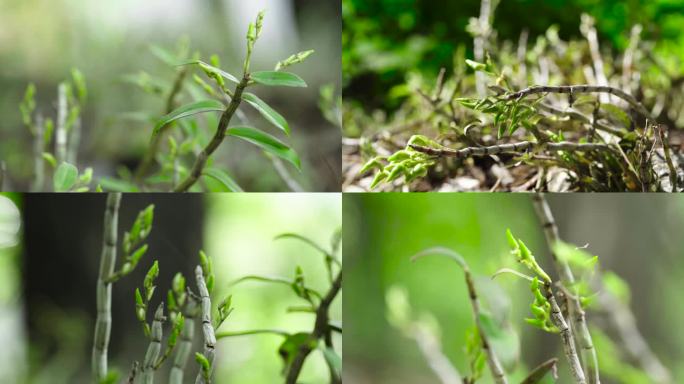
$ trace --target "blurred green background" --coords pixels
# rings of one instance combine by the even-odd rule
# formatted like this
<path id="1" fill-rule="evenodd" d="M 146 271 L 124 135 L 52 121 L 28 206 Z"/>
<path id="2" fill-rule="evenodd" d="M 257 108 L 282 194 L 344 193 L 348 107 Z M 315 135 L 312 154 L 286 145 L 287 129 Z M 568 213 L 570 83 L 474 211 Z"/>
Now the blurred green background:
<path id="1" fill-rule="evenodd" d="M 198 263 L 198 251 L 203 248 L 214 261 L 216 283 L 213 295 L 216 300 L 232 293 L 235 310 L 221 327 L 221 332 L 268 328 L 307 332 L 313 329 L 314 318 L 311 314 L 287 313 L 286 307 L 303 304 L 288 287 L 250 282 L 229 287 L 230 282 L 245 275 L 254 274 L 292 278 L 297 265 L 302 266 L 308 286 L 325 292 L 329 285 L 323 258 L 318 252 L 295 240 L 272 240 L 276 235 L 286 232 L 300 233 L 327 247 L 332 233 L 341 226 L 341 196 L 331 194 L 212 194 L 206 195 L 128 194 L 123 196 L 119 224 L 120 232 L 129 227 L 138 211 L 151 203 L 155 203 L 155 222 L 148 242 L 150 248 L 138 268 L 130 275 L 115 284 L 113 290 L 113 325 L 109 364 L 127 376 L 132 360 L 142 360 L 147 342 L 135 317 L 134 289 L 141 286 L 145 274 L 154 259 L 159 260 L 160 274 L 152 307 L 156 306 L 170 287 L 171 278 L 178 270 L 186 276 L 189 286 L 195 287 L 193 270 Z M 90 382 L 90 353 L 95 313 L 95 285 L 99 263 L 105 196 L 98 193 L 75 196 L 54 194 L 11 195 L 21 208 L 23 230 L 16 246 L 0 249 L 0 340 L 5 347 L 0 350 L 0 383 L 61 383 Z M 277 351 L 283 338 L 269 334 L 223 339 L 218 342 L 216 383 L 271 383 L 281 381 L 282 360 Z M 301 378 L 302 382 L 315 383 L 328 382 L 328 369 L 320 352 L 314 352 L 306 363 Z M 342 301 L 340 297 L 332 304 L 331 319 L 342 320 Z M 157 373 L 157 382 L 166 382 L 169 366 L 165 364 Z M 193 378 L 197 371 L 195 361 L 188 361 L 187 376 Z M 196 333 L 194 350 L 201 350 L 199 328 Z M 341 355 L 342 337 L 335 337 L 336 348 Z M 0 232 L 5 228 L 3 212 L 0 207 Z"/>
<path id="2" fill-rule="evenodd" d="M 58 82 L 68 79 L 71 67 L 79 68 L 86 77 L 89 93 L 87 103 L 83 110 L 83 134 L 79 154 L 79 168 L 94 167 L 96 177 L 115 175 L 119 163 L 132 169 L 144 153 L 154 124 L 132 117 L 141 110 L 157 118 L 163 115 L 164 101 L 124 81 L 124 76 L 146 71 L 155 82 L 172 83 L 176 72 L 149 52 L 149 45 L 158 45 L 173 52 L 180 38 L 189 38 L 191 51 L 199 51 L 206 62 L 213 53 L 220 57 L 223 69 L 235 73 L 241 72 L 247 26 L 261 9 L 266 10 L 265 26 L 251 62 L 253 70 L 271 70 L 276 62 L 302 50 L 313 49 L 317 52 L 304 63 L 292 68 L 310 85 L 305 89 L 260 88 L 256 93 L 284 116 L 292 128 L 292 138 L 280 137 L 295 148 L 304 163 L 301 176 L 292 168 L 293 177 L 308 191 L 339 191 L 340 128 L 326 120 L 318 106 L 321 86 L 331 85 L 339 93 L 341 80 L 340 60 L 341 8 L 339 0 L 316 1 L 308 0 L 213 0 L 201 1 L 183 0 L 170 2 L 159 0 L 141 2 L 132 0 L 94 2 L 81 0 L 3 0 L 0 4 L 0 116 L 0 159 L 5 160 L 11 177 L 5 190 L 26 190 L 32 170 L 30 134 L 20 121 L 19 104 L 29 81 L 36 83 L 38 109 L 47 117 L 55 117 Z M 219 152 L 217 164 L 224 166 L 246 190 L 273 191 L 288 189 L 261 151 L 236 141 L 228 141 Z M 279 137 L 278 132 L 247 108 L 242 108 L 255 126 Z"/>
<path id="3" fill-rule="evenodd" d="M 368 111 L 380 108 L 390 111 L 397 108 L 405 97 L 398 86 L 405 83 L 407 71 L 416 71 L 430 78 L 436 78 L 440 67 L 452 68 L 455 49 L 462 44 L 467 50 L 467 57 L 472 58 L 473 39 L 466 31 L 469 19 L 480 15 L 480 0 L 441 1 L 421 0 L 343 0 L 343 93 L 346 101 L 356 102 Z M 684 0 L 507 0 L 499 2 L 493 17 L 493 26 L 500 41 L 509 41 L 516 44 L 523 29 L 529 30 L 529 43 L 534 44 L 536 36 L 543 35 L 551 25 L 558 25 L 561 39 L 582 38 L 579 28 L 581 13 L 587 13 L 594 16 L 603 50 L 607 48 L 614 53 L 623 51 L 628 43 L 630 28 L 638 22 L 644 26 L 643 39 L 657 42 L 652 52 L 666 62 L 672 62 L 674 68 L 679 69 L 678 61 L 684 60 L 684 37 L 681 26 L 684 22 Z"/>
<path id="4" fill-rule="evenodd" d="M 424 249 L 435 246 L 449 247 L 462 254 L 477 278 L 480 289 L 511 297 L 509 319 L 520 338 L 522 362 L 510 379 L 520 381 L 526 371 L 555 355 L 560 359 L 561 383 L 568 382 L 568 369 L 557 336 L 547 334 L 524 323 L 532 299 L 526 282 L 503 275 L 493 282 L 489 277 L 501 267 L 515 267 L 505 235 L 506 228 L 510 228 L 516 236 L 523 239 L 547 271 L 553 271 L 544 239 L 528 194 L 346 194 L 343 199 L 345 282 L 344 317 L 345 327 L 345 380 L 356 384 L 377 383 L 434 383 L 438 380 L 429 369 L 416 344 L 389 325 L 386 319 L 385 294 L 390 285 L 406 287 L 415 318 L 424 311 L 434 314 L 442 333 L 442 346 L 449 359 L 463 374 L 467 373 L 465 355 L 465 332 L 473 323 L 463 273 L 453 261 L 442 259 L 424 259 L 414 264 L 409 261 L 410 256 Z M 684 269 L 682 228 L 684 224 L 684 199 L 676 195 L 569 194 L 548 196 L 548 200 L 559 226 L 561 238 L 579 246 L 588 245 L 588 251 L 598 256 L 601 270 L 613 271 L 625 280 L 631 288 L 631 307 L 641 331 L 655 353 L 670 370 L 675 379 L 684 376 L 684 335 L 679 330 L 679 321 L 684 315 L 684 306 L 681 297 Z M 600 364 L 614 372 L 602 374 L 602 383 L 650 383 L 627 375 L 627 371 L 609 367 L 609 361 L 620 355 L 601 348 L 595 335 Z M 589 324 L 599 324 L 604 320 L 594 311 L 588 311 Z M 506 313 L 507 304 L 504 299 L 496 307 Z M 483 383 L 491 382 L 487 371 Z"/>

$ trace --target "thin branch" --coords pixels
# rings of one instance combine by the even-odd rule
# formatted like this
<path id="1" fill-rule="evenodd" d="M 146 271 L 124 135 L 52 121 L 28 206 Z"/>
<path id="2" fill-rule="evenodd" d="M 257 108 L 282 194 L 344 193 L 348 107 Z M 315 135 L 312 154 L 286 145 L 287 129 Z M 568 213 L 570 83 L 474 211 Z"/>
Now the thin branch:
<path id="1" fill-rule="evenodd" d="M 155 130 L 152 135 L 148 149 L 135 172 L 136 179 L 141 179 L 147 172 L 149 168 L 155 160 L 156 155 L 159 150 L 164 133 L 175 123 L 165 124 L 159 131 Z M 188 71 L 187 67 L 183 66 L 178 71 L 173 85 L 167 97 L 165 109 L 165 114 L 171 113 L 176 107 L 176 100 L 182 89 L 183 83 Z"/>
<path id="2" fill-rule="evenodd" d="M 304 192 L 304 188 L 300 185 L 298 181 L 294 179 L 288 170 L 280 159 L 274 156 L 269 155 L 268 157 L 270 158 L 273 164 L 276 171 L 281 178 L 292 192 Z"/>
<path id="3" fill-rule="evenodd" d="M 572 272 L 567 262 L 559 258 L 554 251 L 554 247 L 560 240 L 558 229 L 547 201 L 541 193 L 535 193 L 532 197 L 535 211 L 542 225 L 554 266 L 563 286 L 573 294 L 566 295 L 570 319 L 577 341 L 581 348 L 581 354 L 587 373 L 589 384 L 600 384 L 598 360 L 596 351 L 594 347 L 592 338 L 587 325 L 585 313 L 583 309 L 576 289 L 571 288 L 575 286 L 575 280 Z"/>
<path id="4" fill-rule="evenodd" d="M 272 329 L 255 329 L 257 330 L 235 331 L 230 331 L 220 332 L 216 334 L 216 339 L 218 340 L 222 338 L 242 336 L 250 335 L 263 334 L 267 334 L 283 336 L 287 336 L 290 334 L 287 332 L 282 330 Z"/>
<path id="5" fill-rule="evenodd" d="M 561 109 L 546 103 L 541 103 L 537 105 L 539 109 L 557 116 L 566 116 L 576 120 L 578 120 L 585 124 L 593 125 L 597 129 L 610 133 L 622 139 L 625 135 L 624 130 L 603 123 L 599 121 L 594 121 L 582 113 L 572 108 Z"/>
<path id="6" fill-rule="evenodd" d="M 527 141 L 522 142 L 480 147 L 469 147 L 457 150 L 449 148 L 436 148 L 423 146 L 410 143 L 410 147 L 415 150 L 433 156 L 463 158 L 475 156 L 485 156 L 503 153 L 512 153 L 530 150 L 535 148 L 546 149 L 553 151 L 578 151 L 582 152 L 591 151 L 613 151 L 612 147 L 608 144 L 598 143 L 580 143 L 566 142 L 544 143 L 539 143 Z"/>
<path id="7" fill-rule="evenodd" d="M 310 340 L 315 341 L 321 339 L 328 332 L 329 326 L 329 308 L 337 295 L 341 289 L 342 281 L 342 272 L 340 269 L 329 291 L 321 301 L 317 309 L 315 323 L 313 331 L 310 335 Z M 304 363 L 306 359 L 313 349 L 310 343 L 302 343 L 288 370 L 286 378 L 286 384 L 296 384 L 298 378 Z"/>
<path id="8" fill-rule="evenodd" d="M 547 300 L 551 304 L 550 318 L 553 324 L 558 328 L 562 341 L 564 352 L 569 364 L 572 375 L 577 384 L 585 384 L 587 383 L 576 349 L 573 334 L 566 321 L 556 300 L 549 283 L 544 283 L 544 294 Z"/>
<path id="9" fill-rule="evenodd" d="M 221 116 L 216 132 L 211 140 L 203 150 L 199 153 L 189 174 L 179 185 L 175 187 L 174 192 L 186 192 L 195 184 L 201 175 L 208 159 L 216 150 L 224 140 L 227 128 L 232 118 L 235 114 L 242 100 L 242 95 L 249 82 L 249 74 L 245 74 L 239 84 L 236 86 L 230 103 Z"/>
<path id="10" fill-rule="evenodd" d="M 551 372 L 553 377 L 557 379 L 557 368 L 558 358 L 552 358 L 542 363 L 533 370 L 520 384 L 534 384 L 539 383 L 544 376 Z"/>
<path id="11" fill-rule="evenodd" d="M 210 296 L 206 284 L 204 277 L 202 266 L 197 266 L 195 272 L 196 280 L 200 298 L 201 318 L 204 342 L 204 349 L 203 353 L 210 365 L 208 375 L 210 379 L 212 375 L 216 344 L 216 339 L 211 318 L 211 313 L 212 309 Z M 197 384 L 207 384 L 200 369 L 195 382 Z"/>
<path id="12" fill-rule="evenodd" d="M 473 311 L 474 318 L 478 331 L 482 345 L 482 349 L 484 350 L 489 368 L 495 383 L 500 384 L 507 384 L 508 382 L 498 358 L 492 349 L 482 324 L 480 313 L 480 305 L 476 290 L 475 285 L 470 272 L 468 268 L 464 266 L 464 272 L 470 300 Z"/>
<path id="13" fill-rule="evenodd" d="M 638 112 L 645 117 L 655 121 L 656 120 L 646 108 L 633 96 L 620 89 L 608 86 L 592 85 L 578 85 L 552 86 L 536 85 L 504 96 L 504 100 L 511 100 L 520 99 L 534 94 L 545 93 L 559 93 L 563 94 L 588 93 L 605 93 L 613 95 L 625 101 Z"/>
<path id="14" fill-rule="evenodd" d="M 107 199 L 104 220 L 103 242 L 100 263 L 99 274 L 96 288 L 97 298 L 97 314 L 92 353 L 92 369 L 95 382 L 99 382 L 107 376 L 107 366 L 108 362 L 107 355 L 111 329 L 111 283 L 106 283 L 106 279 L 114 272 L 116 261 L 116 252 L 118 221 L 118 213 L 121 197 L 121 193 L 109 193 Z"/>
<path id="15" fill-rule="evenodd" d="M 610 328 L 616 331 L 618 340 L 627 356 L 639 366 L 652 379 L 654 383 L 663 384 L 669 384 L 673 382 L 672 377 L 669 371 L 654 353 L 643 336 L 640 332 L 637 326 L 635 317 L 627 305 L 608 292 L 606 289 L 600 289 L 598 297 L 599 306 L 606 315 L 610 323 Z"/>

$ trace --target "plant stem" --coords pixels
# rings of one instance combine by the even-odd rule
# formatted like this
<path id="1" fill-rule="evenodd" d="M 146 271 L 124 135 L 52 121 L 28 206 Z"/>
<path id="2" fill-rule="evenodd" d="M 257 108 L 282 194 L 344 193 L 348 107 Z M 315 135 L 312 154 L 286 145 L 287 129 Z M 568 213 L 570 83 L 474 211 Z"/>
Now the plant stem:
<path id="1" fill-rule="evenodd" d="M 145 175 L 154 161 L 162 141 L 164 134 L 174 123 L 164 125 L 160 130 L 153 132 L 148 149 L 140 164 L 138 166 L 135 172 L 135 178 L 138 180 L 142 179 Z M 183 83 L 188 71 L 187 67 L 181 67 L 177 74 L 176 78 L 167 99 L 164 113 L 167 114 L 171 113 L 176 107 L 176 99 L 179 93 L 181 92 Z"/>
<path id="2" fill-rule="evenodd" d="M 462 384 L 464 381 L 460 374 L 441 350 L 439 342 L 434 335 L 419 327 L 413 326 L 411 332 L 411 337 L 415 340 L 425 359 L 432 370 L 440 380 L 442 384 Z"/>
<path id="3" fill-rule="evenodd" d="M 477 327 L 483 349 L 487 359 L 487 363 L 495 383 L 500 384 L 507 384 L 508 382 L 498 358 L 491 347 L 487 336 L 483 328 L 480 315 L 480 305 L 475 285 L 470 272 L 467 266 L 463 265 L 466 283 L 473 312 L 474 319 Z"/>
<path id="4" fill-rule="evenodd" d="M 201 317 L 204 342 L 204 355 L 210 363 L 210 368 L 208 376 L 210 382 L 212 374 L 215 354 L 216 339 L 211 318 L 211 311 L 212 309 L 210 296 L 206 284 L 201 266 L 197 266 L 195 272 L 197 285 L 200 297 Z M 200 369 L 195 382 L 197 384 L 207 384 Z"/>
<path id="5" fill-rule="evenodd" d="M 640 368 L 649 376 L 654 383 L 663 384 L 671 384 L 672 380 L 670 372 L 653 352 L 636 325 L 636 320 L 628 306 L 613 295 L 609 293 L 607 289 L 602 287 L 597 291 L 599 292 L 598 299 L 599 306 L 606 315 L 610 323 L 610 327 L 615 330 L 623 351 L 624 351 L 631 361 L 635 361 Z"/>
<path id="6" fill-rule="evenodd" d="M 162 301 L 155 311 L 154 319 L 152 323 L 150 335 L 150 343 L 146 352 L 143 364 L 143 368 L 141 378 L 143 384 L 153 384 L 154 382 L 155 365 L 159 357 L 162 346 L 161 344 L 163 335 L 162 326 L 163 321 L 165 321 L 164 312 L 164 304 Z"/>
<path id="7" fill-rule="evenodd" d="M 58 108 L 55 145 L 55 151 L 57 163 L 58 165 L 67 160 L 67 135 L 66 126 L 67 110 L 66 83 L 60 83 L 58 87 Z"/>
<path id="8" fill-rule="evenodd" d="M 666 129 L 661 126 L 657 128 L 659 136 L 663 146 L 663 150 L 666 161 L 669 171 L 669 175 L 672 186 L 671 192 L 678 192 L 678 175 L 671 156 L 669 143 L 669 139 L 665 130 Z"/>
<path id="9" fill-rule="evenodd" d="M 484 62 L 485 50 L 485 45 L 489 36 L 490 27 L 491 4 L 491 0 L 481 0 L 480 9 L 480 14 L 478 19 L 479 29 L 478 33 L 475 35 L 473 43 L 474 55 L 475 61 L 480 62 Z M 476 77 L 476 86 L 477 92 L 480 97 L 484 97 L 486 92 L 485 83 L 485 77 L 484 73 L 477 71 L 475 75 Z"/>
<path id="10" fill-rule="evenodd" d="M 544 294 L 551 307 L 550 318 L 554 325 L 558 328 L 562 341 L 564 352 L 569 363 L 571 372 L 577 384 L 587 384 L 585 376 L 579 359 L 576 350 L 573 334 L 564 317 L 552 291 L 549 283 L 544 283 Z"/>
<path id="11" fill-rule="evenodd" d="M 594 125 L 596 129 L 610 133 L 620 138 L 624 138 L 625 133 L 622 129 L 610 126 L 599 121 L 594 121 L 583 114 L 572 108 L 567 108 L 561 109 L 545 103 L 537 104 L 539 109 L 558 116 L 566 116 L 584 123 L 585 124 L 590 124 Z"/>
<path id="12" fill-rule="evenodd" d="M 567 289 L 571 290 L 572 294 L 567 296 L 567 301 L 570 320 L 576 338 L 581 348 L 581 356 L 587 371 L 588 381 L 591 384 L 600 384 L 598 360 L 596 351 L 594 347 L 592 338 L 587 325 L 585 313 L 580 302 L 578 293 L 575 287 L 575 280 L 572 271 L 567 262 L 558 258 L 554 250 L 554 245 L 560 241 L 558 229 L 549 206 L 544 196 L 540 193 L 535 193 L 532 198 L 536 213 L 542 225 L 547 244 L 549 248 L 554 266 L 563 286 Z"/>
<path id="13" fill-rule="evenodd" d="M 68 143 L 67 160 L 65 160 L 71 164 L 75 165 L 77 164 L 78 148 L 81 138 L 81 132 L 82 128 L 81 124 L 81 119 L 79 116 L 74 122 L 71 128 L 71 132 Z"/>
<path id="14" fill-rule="evenodd" d="M 551 151 L 577 151 L 581 152 L 592 151 L 613 151 L 612 147 L 608 144 L 600 143 L 584 143 L 562 142 L 556 142 L 542 143 L 526 141 L 521 142 L 480 147 L 469 147 L 457 150 L 449 148 L 435 148 L 412 144 L 409 146 L 414 150 L 434 156 L 463 158 L 475 156 L 484 156 L 505 153 L 511 153 L 525 151 L 532 149 L 536 147 L 550 150 Z"/>
<path id="15" fill-rule="evenodd" d="M 92 353 L 92 367 L 94 380 L 98 383 L 107 376 L 107 353 L 111 329 L 111 283 L 106 282 L 107 279 L 114 271 L 116 260 L 116 252 L 118 221 L 118 213 L 121 197 L 121 193 L 108 193 L 104 221 L 103 241 L 99 273 L 96 290 L 97 296 L 97 314 Z"/>
<path id="16" fill-rule="evenodd" d="M 34 192 L 39 192 L 44 190 L 45 166 L 45 162 L 42 155 L 45 150 L 44 129 L 44 123 L 42 115 L 38 114 L 36 118 L 35 130 L 33 138 L 33 150 L 34 172 L 34 180 L 31 189 Z"/>
<path id="17" fill-rule="evenodd" d="M 596 28 L 594 25 L 595 23 L 594 18 L 586 14 L 582 14 L 582 23 L 580 29 L 585 38 L 587 39 L 594 69 L 594 75 L 598 86 L 608 86 L 608 81 L 605 74 L 603 62 L 600 51 Z M 610 98 L 605 95 L 601 95 L 600 98 L 601 102 L 610 102 Z"/>
<path id="18" fill-rule="evenodd" d="M 540 365 L 533 369 L 533 371 L 519 384 L 535 384 L 540 382 L 549 371 L 555 370 L 558 362 L 558 358 L 552 358 L 540 364 Z"/>
<path id="19" fill-rule="evenodd" d="M 645 117 L 655 121 L 656 120 L 644 106 L 631 95 L 625 92 L 620 89 L 608 86 L 592 85 L 549 86 L 537 85 L 504 96 L 504 100 L 511 100 L 523 98 L 533 94 L 546 93 L 565 93 L 569 94 L 580 93 L 605 93 L 617 96 L 619 98 L 625 101 L 638 112 Z"/>
<path id="20" fill-rule="evenodd" d="M 3 191 L 4 189 L 4 182 L 6 171 L 6 164 L 4 161 L 0 161 L 0 191 Z"/>
<path id="21" fill-rule="evenodd" d="M 329 309 L 333 301 L 341 289 L 342 279 L 342 272 L 340 269 L 328 293 L 324 296 L 319 305 L 316 312 L 316 318 L 313 331 L 310 336 L 310 341 L 316 341 L 323 337 L 328 332 L 329 324 Z M 306 359 L 313 349 L 310 343 L 302 343 L 288 370 L 286 378 L 286 384 L 296 384 L 298 378 L 304 363 Z"/>
<path id="22" fill-rule="evenodd" d="M 189 297 L 187 305 L 184 312 L 185 314 L 184 326 L 180 334 L 180 341 L 174 358 L 173 365 L 170 372 L 169 384 L 182 384 L 186 364 L 192 348 L 192 343 L 194 338 L 195 328 L 195 319 L 198 314 L 198 309 L 196 301 L 194 299 Z"/>
<path id="23" fill-rule="evenodd" d="M 214 136 L 204 149 L 199 153 L 189 174 L 179 185 L 175 187 L 174 192 L 185 192 L 196 183 L 202 173 L 208 159 L 216 150 L 224 140 L 226 131 L 231 120 L 238 108 L 242 100 L 242 94 L 249 83 L 249 74 L 245 74 L 240 82 L 235 88 L 230 104 L 222 114 L 220 119 L 219 124 Z"/>
<path id="24" fill-rule="evenodd" d="M 236 331 L 231 331 L 221 332 L 216 334 L 216 340 L 223 338 L 241 336 L 261 334 L 270 334 L 284 336 L 290 335 L 285 331 L 274 329 L 256 329 L 258 330 Z"/>

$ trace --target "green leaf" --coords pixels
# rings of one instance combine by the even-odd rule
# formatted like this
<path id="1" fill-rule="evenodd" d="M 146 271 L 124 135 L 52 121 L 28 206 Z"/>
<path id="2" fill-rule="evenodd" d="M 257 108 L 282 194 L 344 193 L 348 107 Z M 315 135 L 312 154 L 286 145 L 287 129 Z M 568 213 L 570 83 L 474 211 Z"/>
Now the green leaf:
<path id="1" fill-rule="evenodd" d="M 99 182 L 101 188 L 106 191 L 121 192 L 138 192 L 139 188 L 134 184 L 130 182 L 124 180 L 111 178 L 101 178 Z"/>
<path id="2" fill-rule="evenodd" d="M 482 71 L 486 69 L 486 64 L 477 62 L 472 60 L 466 59 L 465 61 L 467 66 L 474 70 L 475 71 Z"/>
<path id="3" fill-rule="evenodd" d="M 78 171 L 76 167 L 68 163 L 64 162 L 57 168 L 55 173 L 53 183 L 55 192 L 64 192 L 68 191 L 75 185 L 78 175 Z"/>
<path id="4" fill-rule="evenodd" d="M 535 368 L 533 370 L 520 384 L 538 384 L 555 383 L 557 376 L 556 367 L 558 360 L 557 358 L 553 358 L 541 364 Z"/>
<path id="5" fill-rule="evenodd" d="M 164 126 L 176 120 L 199 113 L 214 111 L 223 111 L 225 108 L 224 104 L 216 100 L 204 100 L 188 104 L 180 107 L 168 114 L 162 117 L 157 123 L 154 129 L 156 133 Z"/>
<path id="6" fill-rule="evenodd" d="M 43 159 L 49 163 L 53 168 L 57 166 L 57 162 L 55 158 L 51 153 L 47 152 L 43 152 L 42 155 Z"/>
<path id="7" fill-rule="evenodd" d="M 306 347 L 310 349 L 315 348 L 317 343 L 315 339 L 313 339 L 309 333 L 302 332 L 288 335 L 285 340 L 280 346 L 278 352 L 283 359 L 286 366 L 290 365 L 301 348 Z"/>
<path id="8" fill-rule="evenodd" d="M 485 335 L 490 343 L 493 350 L 499 358 L 503 366 L 510 369 L 516 365 L 520 355 L 520 348 L 518 336 L 512 329 L 505 329 L 489 314 L 485 312 L 480 312 L 479 317 L 479 322 Z"/>
<path id="9" fill-rule="evenodd" d="M 243 94 L 242 99 L 251 105 L 260 112 L 263 117 L 280 129 L 285 132 L 286 135 L 290 136 L 290 129 L 288 124 L 284 117 L 272 108 L 266 103 L 254 94 L 247 92 Z"/>
<path id="10" fill-rule="evenodd" d="M 217 168 L 205 168 L 202 175 L 209 177 L 218 181 L 225 189 L 225 191 L 232 192 L 243 192 L 243 190 L 232 177 L 222 170 Z"/>
<path id="11" fill-rule="evenodd" d="M 627 128 L 631 126 L 631 120 L 628 114 L 623 110 L 619 107 L 612 104 L 602 103 L 600 106 L 600 110 L 604 112 L 613 120 L 618 122 Z"/>
<path id="12" fill-rule="evenodd" d="M 235 76 L 223 70 L 200 60 L 196 60 L 184 63 L 178 65 L 180 66 L 189 65 L 197 65 L 201 67 L 204 71 L 213 72 L 230 81 L 236 84 L 240 82 Z"/>
<path id="13" fill-rule="evenodd" d="M 255 72 L 251 73 L 250 78 L 254 81 L 259 84 L 270 86 L 301 87 L 307 87 L 307 84 L 301 78 L 294 74 L 286 72 L 266 71 L 259 72 Z"/>
<path id="14" fill-rule="evenodd" d="M 333 348 L 327 347 L 320 347 L 321 350 L 327 363 L 334 371 L 338 377 L 341 377 L 342 369 L 342 359 Z"/>
<path id="15" fill-rule="evenodd" d="M 174 54 L 163 48 L 159 46 L 155 45 L 151 45 L 149 48 L 151 53 L 167 65 L 172 66 L 177 65 L 179 59 Z"/>
<path id="16" fill-rule="evenodd" d="M 257 129 L 249 127 L 232 127 L 227 130 L 226 135 L 238 137 L 258 146 L 270 154 L 277 156 L 291 163 L 299 170 L 301 170 L 301 162 L 296 152 L 291 148 L 274 137 Z"/>

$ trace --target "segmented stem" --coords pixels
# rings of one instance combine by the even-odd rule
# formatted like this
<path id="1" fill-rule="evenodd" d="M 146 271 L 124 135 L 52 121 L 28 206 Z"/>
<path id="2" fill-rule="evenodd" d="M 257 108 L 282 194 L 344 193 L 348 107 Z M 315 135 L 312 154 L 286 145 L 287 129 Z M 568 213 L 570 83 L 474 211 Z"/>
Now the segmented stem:
<path id="1" fill-rule="evenodd" d="M 154 380 L 155 366 L 161 351 L 163 334 L 162 325 L 165 320 L 164 313 L 164 304 L 162 301 L 155 311 L 154 319 L 152 323 L 150 335 L 150 342 L 144 358 L 143 369 L 141 375 L 141 380 L 143 384 L 153 384 Z"/>
<path id="2" fill-rule="evenodd" d="M 118 213 L 121 197 L 121 193 L 108 193 L 104 221 L 103 242 L 98 280 L 96 288 L 97 314 L 92 353 L 92 369 L 95 382 L 100 382 L 107 374 L 107 353 L 111 329 L 111 283 L 106 282 L 108 278 L 114 271 L 116 260 L 116 252 L 118 221 Z"/>
<path id="3" fill-rule="evenodd" d="M 321 301 L 316 311 L 316 317 L 314 329 L 310 336 L 311 341 L 315 341 L 325 336 L 328 331 L 329 325 L 329 309 L 331 305 L 341 288 L 342 280 L 342 271 L 339 271 L 330 289 Z M 304 363 L 306 359 L 313 349 L 310 343 L 302 343 L 288 370 L 286 378 L 286 384 L 296 384 L 298 378 Z"/>
<path id="4" fill-rule="evenodd" d="M 198 307 L 196 302 L 193 298 L 189 298 L 184 314 L 185 318 L 184 322 L 184 326 L 180 334 L 180 339 L 170 373 L 169 384 L 182 384 L 183 380 L 185 367 L 192 348 L 192 343 L 194 338 L 195 328 L 195 319 L 198 314 Z"/>
<path id="5" fill-rule="evenodd" d="M 577 384 L 586 384 L 585 375 L 578 357 L 572 332 L 567 323 L 555 298 L 550 286 L 547 282 L 544 286 L 545 290 L 544 294 L 551 306 L 550 317 L 554 325 L 558 328 L 562 341 L 564 352 L 570 366 L 571 373 Z"/>
<path id="6" fill-rule="evenodd" d="M 530 95 L 542 93 L 565 93 L 569 94 L 582 93 L 605 93 L 613 95 L 625 101 L 643 116 L 652 120 L 656 120 L 651 114 L 636 98 L 620 89 L 608 86 L 594 85 L 581 85 L 559 86 L 550 86 L 536 85 L 504 96 L 505 100 L 521 99 Z"/>
<path id="7" fill-rule="evenodd" d="M 58 87 L 58 106 L 57 123 L 55 135 L 55 151 L 57 163 L 58 165 L 67 160 L 67 131 L 66 127 L 67 111 L 68 105 L 67 107 L 66 84 L 61 82 Z"/>
<path id="8" fill-rule="evenodd" d="M 201 318 L 204 342 L 204 349 L 203 353 L 210 364 L 209 378 L 211 379 L 215 354 L 216 339 L 211 318 L 211 311 L 212 307 L 209 292 L 207 288 L 203 273 L 203 270 L 201 266 L 197 266 L 195 272 L 196 280 L 200 298 Z M 201 369 L 195 380 L 195 384 L 206 384 Z"/>
<path id="9" fill-rule="evenodd" d="M 249 82 L 249 74 L 245 75 L 235 89 L 232 96 L 230 104 L 222 114 L 216 131 L 212 139 L 196 158 L 195 162 L 188 175 L 180 184 L 175 187 L 174 192 L 185 192 L 195 184 L 201 175 L 208 159 L 218 148 L 223 141 L 229 124 L 241 103 L 242 99 L 242 95 Z"/>
<path id="10" fill-rule="evenodd" d="M 532 198 L 536 213 L 542 225 L 547 243 L 551 254 L 553 263 L 556 270 L 564 287 L 571 290 L 572 295 L 567 295 L 567 299 L 570 321 L 576 338 L 578 343 L 581 348 L 580 352 L 587 372 L 588 380 L 589 384 L 596 384 L 600 383 L 599 374 L 598 357 L 587 325 L 585 313 L 580 302 L 579 296 L 574 288 L 575 284 L 575 280 L 572 271 L 567 262 L 558 258 L 554 251 L 554 245 L 560 241 L 558 229 L 547 201 L 541 193 L 535 193 Z"/>
<path id="11" fill-rule="evenodd" d="M 463 158 L 475 156 L 482 156 L 493 155 L 503 153 L 510 153 L 526 151 L 538 147 L 554 151 L 576 151 L 580 152 L 595 151 L 613 151 L 612 147 L 608 144 L 600 143 L 581 143 L 565 142 L 541 143 L 526 141 L 522 142 L 479 147 L 469 147 L 457 150 L 449 148 L 436 148 L 418 145 L 410 143 L 410 147 L 415 150 L 429 155 L 441 157 L 450 157 Z"/>

